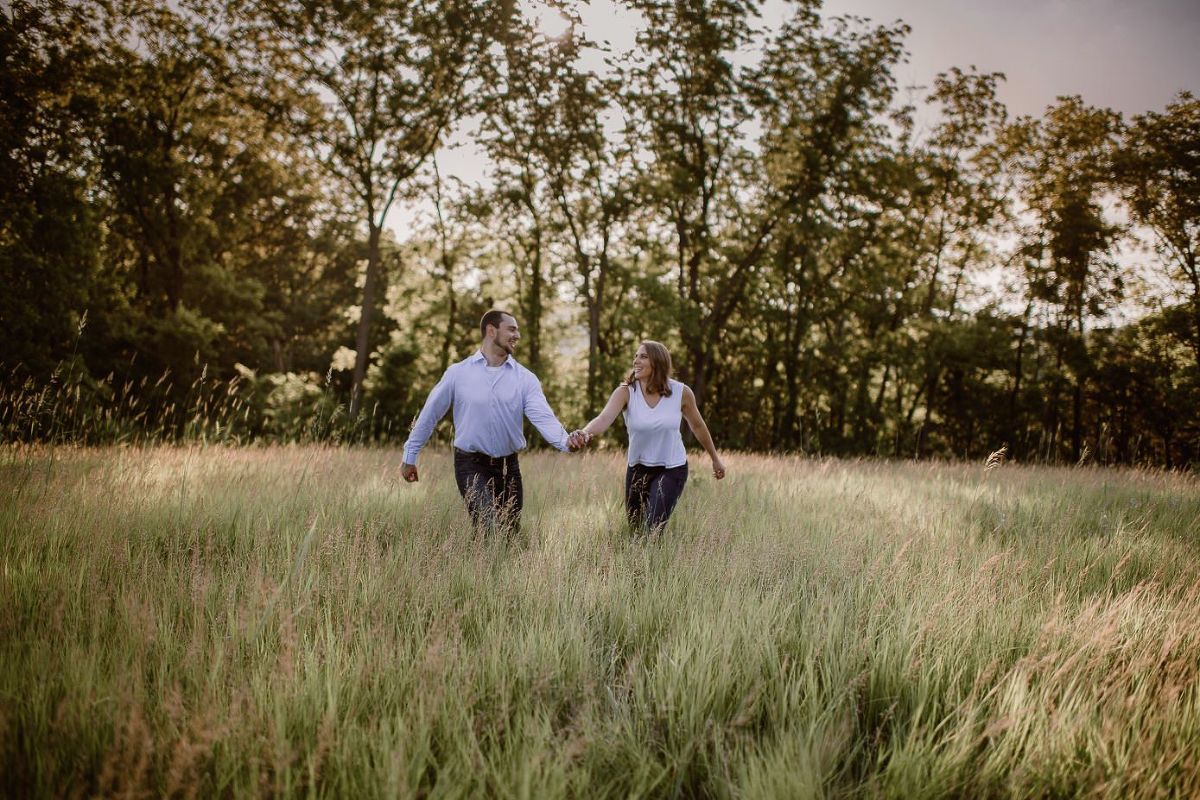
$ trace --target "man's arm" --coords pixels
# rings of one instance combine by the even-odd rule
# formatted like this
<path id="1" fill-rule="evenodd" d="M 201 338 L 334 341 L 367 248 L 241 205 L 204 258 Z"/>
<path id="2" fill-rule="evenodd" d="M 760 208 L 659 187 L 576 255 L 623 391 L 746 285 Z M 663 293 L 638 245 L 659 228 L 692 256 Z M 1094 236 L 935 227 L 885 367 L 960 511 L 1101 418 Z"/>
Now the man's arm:
<path id="1" fill-rule="evenodd" d="M 528 383 L 525 391 L 524 408 L 525 415 L 533 424 L 547 442 L 561 451 L 568 450 L 569 434 L 550 408 L 539 380 L 531 373 L 526 376 Z"/>
<path id="2" fill-rule="evenodd" d="M 453 402 L 454 375 L 452 368 L 447 370 L 429 395 L 411 430 L 410 435 L 404 446 L 404 457 L 401 471 L 405 480 L 410 482 L 418 480 L 416 464 L 419 453 L 432 434 L 437 424 L 445 415 Z"/>

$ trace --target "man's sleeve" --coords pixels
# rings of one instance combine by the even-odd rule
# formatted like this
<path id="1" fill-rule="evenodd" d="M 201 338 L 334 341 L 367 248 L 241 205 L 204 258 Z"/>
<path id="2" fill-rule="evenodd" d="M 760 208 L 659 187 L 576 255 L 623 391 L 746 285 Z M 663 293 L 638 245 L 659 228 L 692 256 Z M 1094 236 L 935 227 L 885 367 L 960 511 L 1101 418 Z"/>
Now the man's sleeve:
<path id="1" fill-rule="evenodd" d="M 453 401 L 454 372 L 452 367 L 446 371 L 430 393 L 425 404 L 413 425 L 409 437 L 404 446 L 404 462 L 415 465 L 419 453 L 432 434 L 438 422 L 445 416 Z"/>
<path id="2" fill-rule="evenodd" d="M 545 396 L 539 380 L 533 374 L 527 375 L 528 385 L 525 393 L 524 408 L 525 416 L 530 420 L 547 442 L 561 451 L 567 451 L 568 433 L 551 409 Z"/>

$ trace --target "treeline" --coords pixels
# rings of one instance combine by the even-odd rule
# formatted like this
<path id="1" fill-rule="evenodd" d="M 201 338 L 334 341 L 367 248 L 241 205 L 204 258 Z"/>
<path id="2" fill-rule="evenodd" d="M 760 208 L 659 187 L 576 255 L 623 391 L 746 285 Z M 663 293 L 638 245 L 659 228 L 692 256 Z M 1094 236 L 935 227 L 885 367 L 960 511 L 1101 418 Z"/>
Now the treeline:
<path id="1" fill-rule="evenodd" d="M 1002 447 L 1016 459 L 1192 466 L 1200 450 L 1200 101 L 1185 91 L 1164 109 L 1131 118 L 1063 96 L 1039 118 L 1010 118 L 996 96 L 1001 74 L 950 68 L 918 92 L 896 84 L 907 26 L 822 16 L 818 2 L 792 4 L 788 20 L 763 20 L 751 0 L 624 0 L 641 29 L 632 53 L 609 53 L 578 25 L 563 39 L 546 38 L 515 0 L 68 2 L 11 2 L 0 14 L 0 327 L 3 335 L 0 429 L 7 439 L 269 438 L 399 439 L 441 370 L 473 347 L 479 315 L 491 305 L 510 307 L 523 325 L 521 353 L 569 425 L 599 410 L 643 337 L 666 341 L 722 447 L 853 455 L 982 457 Z M 441 167 L 450 142 L 464 142 L 486 158 L 488 177 L 476 186 L 445 178 Z M 398 204 L 422 210 L 395 235 Z"/>

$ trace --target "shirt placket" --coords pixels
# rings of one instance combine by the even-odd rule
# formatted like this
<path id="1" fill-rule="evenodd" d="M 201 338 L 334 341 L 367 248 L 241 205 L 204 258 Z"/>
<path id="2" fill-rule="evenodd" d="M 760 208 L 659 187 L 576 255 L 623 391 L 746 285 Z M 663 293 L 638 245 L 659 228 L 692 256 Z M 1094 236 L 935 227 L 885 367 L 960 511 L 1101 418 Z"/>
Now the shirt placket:
<path id="1" fill-rule="evenodd" d="M 490 384 L 489 388 L 493 414 L 496 418 L 497 430 L 497 435 L 505 439 L 505 447 L 511 444 L 510 437 L 510 410 L 505 404 L 501 395 L 498 390 L 498 384 L 509 370 L 506 363 L 493 375 L 489 374 Z"/>

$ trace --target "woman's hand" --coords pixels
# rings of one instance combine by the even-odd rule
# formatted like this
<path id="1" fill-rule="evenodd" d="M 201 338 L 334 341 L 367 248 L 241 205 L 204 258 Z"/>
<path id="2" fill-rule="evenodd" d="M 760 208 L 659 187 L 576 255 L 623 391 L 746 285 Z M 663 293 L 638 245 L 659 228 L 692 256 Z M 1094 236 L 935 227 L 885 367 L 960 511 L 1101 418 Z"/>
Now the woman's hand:
<path id="1" fill-rule="evenodd" d="M 724 478 L 726 474 L 725 466 L 719 457 L 714 456 L 712 459 L 713 474 L 716 479 L 720 480 Z"/>

